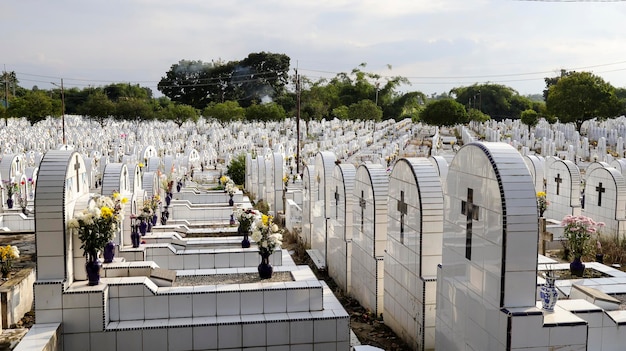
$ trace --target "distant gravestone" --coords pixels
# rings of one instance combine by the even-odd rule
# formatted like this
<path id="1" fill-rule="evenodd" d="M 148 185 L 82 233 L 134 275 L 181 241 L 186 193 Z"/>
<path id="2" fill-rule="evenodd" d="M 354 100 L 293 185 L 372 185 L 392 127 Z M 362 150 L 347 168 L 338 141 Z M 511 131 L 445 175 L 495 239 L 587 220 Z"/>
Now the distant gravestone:
<path id="1" fill-rule="evenodd" d="M 544 158 L 542 156 L 534 155 L 525 155 L 524 158 L 525 163 L 530 173 L 534 183 L 536 192 L 541 192 L 545 191 L 545 187 L 544 183 L 545 179 L 545 174 L 544 170 L 545 162 Z"/>
<path id="2" fill-rule="evenodd" d="M 402 158 L 396 163 L 390 176 L 389 191 L 387 246 L 387 254 L 385 258 L 384 301 L 384 322 L 415 350 L 433 349 L 435 345 L 435 328 L 436 276 L 437 265 L 441 262 L 443 223 L 443 195 L 439 172 L 427 158 Z"/>
<path id="3" fill-rule="evenodd" d="M 579 169 L 573 162 L 566 160 L 556 160 L 546 169 L 546 189 L 547 199 L 550 203 L 545 213 L 545 217 L 560 221 L 565 215 L 579 215 L 581 211 L 580 189 L 581 177 Z"/>
<path id="4" fill-rule="evenodd" d="M 361 305 L 378 315 L 382 314 L 384 307 L 383 295 L 384 291 L 384 258 L 387 241 L 388 185 L 388 176 L 383 166 L 379 164 L 362 164 L 357 169 L 353 195 L 355 203 L 353 210 L 353 231 L 352 274 L 351 279 L 353 295 L 360 301 Z"/>
<path id="5" fill-rule="evenodd" d="M 612 167 L 598 167 L 588 174 L 585 186 L 585 207 L 583 211 L 583 215 L 593 218 L 595 221 L 604 222 L 606 226 L 602 230 L 603 233 L 617 235 L 621 238 L 626 237 L 626 182 L 622 174 L 616 169 Z"/>

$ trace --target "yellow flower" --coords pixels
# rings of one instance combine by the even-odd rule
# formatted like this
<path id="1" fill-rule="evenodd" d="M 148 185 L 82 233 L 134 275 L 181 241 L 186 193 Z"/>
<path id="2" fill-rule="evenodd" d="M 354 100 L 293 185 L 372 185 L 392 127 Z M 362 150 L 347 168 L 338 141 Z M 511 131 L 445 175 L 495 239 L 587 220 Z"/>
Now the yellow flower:
<path id="1" fill-rule="evenodd" d="M 107 207 L 102 207 L 101 210 L 101 216 L 104 218 L 110 218 L 113 216 L 113 212 L 111 208 Z"/>
<path id="2" fill-rule="evenodd" d="M 121 203 L 124 204 L 126 204 L 128 201 L 129 200 L 125 197 L 121 199 Z"/>
<path id="3" fill-rule="evenodd" d="M 540 192 L 537 192 L 536 196 L 539 197 L 546 197 L 546 193 L 542 191 L 538 191 Z"/>
<path id="4" fill-rule="evenodd" d="M 119 198 L 120 194 L 119 192 L 113 192 L 112 196 L 113 198 L 113 199 L 117 200 Z"/>
<path id="5" fill-rule="evenodd" d="M 268 216 L 264 214 L 263 213 L 261 217 L 262 223 L 263 225 L 267 226 L 269 221 L 269 216 Z"/>

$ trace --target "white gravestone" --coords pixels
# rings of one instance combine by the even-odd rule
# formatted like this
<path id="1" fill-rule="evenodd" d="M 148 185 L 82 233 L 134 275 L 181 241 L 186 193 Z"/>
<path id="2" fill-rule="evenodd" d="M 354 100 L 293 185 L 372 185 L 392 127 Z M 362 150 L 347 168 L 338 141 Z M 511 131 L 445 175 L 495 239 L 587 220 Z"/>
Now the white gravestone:
<path id="1" fill-rule="evenodd" d="M 606 235 L 613 236 L 617 234 L 620 238 L 626 237 L 626 181 L 620 172 L 612 167 L 600 167 L 594 169 L 591 173 L 587 174 L 587 179 L 585 185 L 585 206 L 583 212 L 584 215 L 590 217 L 599 222 L 604 222 L 606 226 L 602 228 L 601 233 Z"/>
<path id="2" fill-rule="evenodd" d="M 580 189 L 581 177 L 579 169 L 573 162 L 566 160 L 557 160 L 550 164 L 546 171 L 546 197 L 550 204 L 545 213 L 545 217 L 551 219 L 560 220 L 567 215 L 579 215 L 581 212 Z"/>
<path id="3" fill-rule="evenodd" d="M 333 192 L 331 188 L 328 184 L 332 176 L 335 165 L 336 157 L 334 153 L 327 151 L 317 152 L 315 159 L 315 165 L 316 177 L 314 185 L 317 189 L 317 197 L 312 201 L 314 208 L 312 212 L 311 248 L 318 251 L 327 267 L 327 221 L 329 212 L 330 200 Z"/>
<path id="4" fill-rule="evenodd" d="M 356 172 L 356 168 L 351 164 L 340 164 L 334 167 L 333 176 L 328 183 L 332 193 L 330 210 L 330 217 L 328 231 L 328 255 L 327 259 L 328 273 L 339 287 L 347 294 L 351 294 L 351 268 L 353 217 L 352 213 L 354 205 L 354 199 L 352 195 L 354 190 Z"/>
<path id="5" fill-rule="evenodd" d="M 586 323 L 578 318 L 570 325 L 561 327 L 557 324 L 547 328 L 542 311 L 536 307 L 538 216 L 535 189 L 530 175 L 521 155 L 510 145 L 499 143 L 470 143 L 461 148 L 451 163 L 445 186 L 444 203 L 444 227 L 442 261 L 437 277 L 437 295 L 436 350 L 512 350 L 533 347 L 537 350 L 559 349 L 567 344 L 571 350 L 584 350 L 586 339 Z M 574 342 L 577 347 L 571 347 Z"/>
<path id="6" fill-rule="evenodd" d="M 302 214 L 303 218 L 302 227 L 302 240 L 306 246 L 310 246 L 311 242 L 312 222 L 313 217 L 312 213 L 315 199 L 317 198 L 317 186 L 314 184 L 315 180 L 315 166 L 309 165 L 304 167 L 303 174 L 303 191 Z"/>
<path id="7" fill-rule="evenodd" d="M 390 176 L 389 187 L 389 219 L 387 235 L 387 253 L 385 257 L 384 288 L 384 322 L 415 350 L 433 349 L 435 345 L 435 324 L 436 278 L 437 265 L 441 262 L 441 255 L 443 235 L 443 196 L 440 178 L 437 170 L 427 158 L 402 158 L 396 163 Z"/>
<path id="8" fill-rule="evenodd" d="M 388 187 L 389 179 L 384 167 L 379 164 L 363 164 L 357 168 L 353 198 L 354 203 L 353 210 L 353 235 L 352 274 L 351 279 L 353 295 L 360 301 L 361 305 L 378 315 L 382 314 L 384 307 L 383 295 L 384 291 L 384 258 L 387 240 Z"/>
<path id="9" fill-rule="evenodd" d="M 536 192 L 544 192 L 545 190 L 544 184 L 545 178 L 544 169 L 545 161 L 542 156 L 534 155 L 527 155 L 523 157 L 528 168 L 534 183 Z"/>

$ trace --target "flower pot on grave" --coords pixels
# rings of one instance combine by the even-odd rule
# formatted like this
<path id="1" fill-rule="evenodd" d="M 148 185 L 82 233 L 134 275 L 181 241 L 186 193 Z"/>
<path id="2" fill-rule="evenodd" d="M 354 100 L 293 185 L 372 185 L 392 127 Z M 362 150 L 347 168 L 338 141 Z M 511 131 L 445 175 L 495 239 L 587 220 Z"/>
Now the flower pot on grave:
<path id="1" fill-rule="evenodd" d="M 262 259 L 261 262 L 258 267 L 258 272 L 261 279 L 268 279 L 272 277 L 273 272 L 273 268 L 269 261 L 270 254 L 268 253 L 262 253 L 261 255 Z"/>
<path id="2" fill-rule="evenodd" d="M 234 226 L 236 223 L 236 222 L 234 218 L 234 214 L 231 214 L 230 217 L 229 224 L 230 226 Z"/>
<path id="3" fill-rule="evenodd" d="M 85 266 L 88 279 L 88 285 L 93 286 L 99 284 L 100 280 L 100 272 L 102 265 L 102 263 L 95 252 L 87 253 L 87 261 Z"/>
<path id="4" fill-rule="evenodd" d="M 112 263 L 115 255 L 115 249 L 116 245 L 113 241 L 111 241 L 106 244 L 103 255 L 104 259 L 104 263 Z"/>
<path id="5" fill-rule="evenodd" d="M 250 246 L 249 236 L 249 232 L 248 230 L 244 230 L 241 226 L 238 228 L 238 232 L 242 235 L 243 235 L 242 246 L 242 248 L 249 248 Z"/>
<path id="6" fill-rule="evenodd" d="M 228 202 L 229 206 L 233 206 L 234 204 L 233 195 L 229 195 L 229 200 Z"/>
<path id="7" fill-rule="evenodd" d="M 542 302 L 542 309 L 550 312 L 554 311 L 554 307 L 558 299 L 558 292 L 555 286 L 555 282 L 556 278 L 552 272 L 547 272 L 545 276 L 545 284 L 541 287 L 539 292 L 540 298 Z"/>
<path id="8" fill-rule="evenodd" d="M 152 228 L 153 226 L 151 221 L 149 220 L 147 223 L 147 232 L 152 232 Z"/>
<path id="9" fill-rule="evenodd" d="M 161 219 L 161 223 L 162 225 L 166 225 L 167 221 L 169 217 L 169 212 L 166 207 L 166 209 L 163 211 L 162 212 Z"/>
<path id="10" fill-rule="evenodd" d="M 180 192 L 181 189 L 183 184 L 181 184 L 183 183 L 179 181 L 177 184 L 177 187 L 176 185 L 177 192 Z"/>
<path id="11" fill-rule="evenodd" d="M 8 198 L 6 202 L 7 204 L 8 209 L 12 209 L 13 208 L 14 202 L 12 198 Z"/>
<path id="12" fill-rule="evenodd" d="M 168 192 L 165 198 L 166 205 L 168 208 L 170 204 L 172 199 L 172 193 L 170 193 Z"/>
<path id="13" fill-rule="evenodd" d="M 152 226 L 156 226 L 158 219 L 158 217 L 155 213 L 152 218 Z"/>
<path id="14" fill-rule="evenodd" d="M 132 247 L 134 248 L 138 248 L 140 243 L 140 237 L 139 233 L 135 230 L 131 233 L 131 237 Z"/>
<path id="15" fill-rule="evenodd" d="M 595 258 L 596 262 L 601 263 L 603 263 L 604 254 L 600 253 L 599 253 L 595 255 Z"/>
<path id="16" fill-rule="evenodd" d="M 581 261 L 581 257 L 580 256 L 576 256 L 572 262 L 570 264 L 570 271 L 573 276 L 575 276 L 582 277 L 584 273 L 585 268 L 585 264 Z"/>
<path id="17" fill-rule="evenodd" d="M 141 236 L 145 236 L 147 231 L 148 225 L 148 224 L 145 220 L 141 220 L 141 223 L 139 225 L 139 230 L 141 234 Z"/>

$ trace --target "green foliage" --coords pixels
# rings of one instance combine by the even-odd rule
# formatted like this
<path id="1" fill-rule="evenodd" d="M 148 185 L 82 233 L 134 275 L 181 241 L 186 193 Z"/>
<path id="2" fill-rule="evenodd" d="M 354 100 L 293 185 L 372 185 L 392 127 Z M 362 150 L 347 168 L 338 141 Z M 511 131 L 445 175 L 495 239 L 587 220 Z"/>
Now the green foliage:
<path id="1" fill-rule="evenodd" d="M 242 153 L 237 156 L 231 159 L 230 163 L 227 167 L 226 175 L 232 179 L 234 183 L 240 185 L 245 183 L 245 165 L 246 157 L 245 153 Z"/>
<path id="2" fill-rule="evenodd" d="M 81 105 L 79 111 L 86 116 L 97 121 L 101 126 L 104 126 L 104 121 L 115 112 L 115 104 L 101 91 L 97 91 L 87 97 L 87 101 Z"/>
<path id="3" fill-rule="evenodd" d="M 451 99 L 442 99 L 440 100 L 433 101 L 426 105 L 425 109 L 420 114 L 420 120 L 425 123 L 432 125 L 443 126 L 453 126 L 459 124 L 468 123 L 469 117 L 463 105 Z"/>
<path id="4" fill-rule="evenodd" d="M 593 118 L 601 118 L 614 117 L 620 110 L 622 106 L 620 101 L 615 94 L 615 88 L 601 78 L 589 72 L 573 72 L 567 76 L 560 78 L 557 83 L 549 87 L 548 95 L 546 106 L 549 114 L 556 116 L 563 123 L 575 123 L 576 127 L 579 132 L 583 122 Z"/>
<path id="5" fill-rule="evenodd" d="M 260 199 L 254 204 L 253 208 L 266 215 L 268 215 L 270 209 L 269 204 L 262 199 Z"/>
<path id="6" fill-rule="evenodd" d="M 183 123 L 190 120 L 196 123 L 199 117 L 199 113 L 196 109 L 191 106 L 186 105 L 182 104 L 171 104 L 160 110 L 158 115 L 161 120 L 170 120 L 177 124 L 180 128 Z"/>
<path id="7" fill-rule="evenodd" d="M 343 105 L 333 109 L 332 114 L 335 117 L 339 119 L 346 120 L 348 119 L 349 115 L 349 108 L 346 106 Z"/>
<path id="8" fill-rule="evenodd" d="M 125 99 L 118 102 L 116 106 L 116 110 L 114 115 L 117 119 L 130 120 L 149 120 L 153 118 L 153 110 L 150 105 L 146 101 L 138 99 Z"/>
<path id="9" fill-rule="evenodd" d="M 54 108 L 52 99 L 43 91 L 28 91 L 24 97 L 17 97 L 10 99 L 10 103 L 8 111 L 10 117 L 25 117 L 30 123 L 32 125 L 42 120 L 46 120 L 46 117 L 54 114 Z"/>
<path id="10" fill-rule="evenodd" d="M 277 121 L 284 120 L 286 116 L 284 109 L 279 105 L 275 103 L 269 103 L 265 104 L 254 104 L 248 107 L 245 112 L 246 120 L 251 121 Z"/>
<path id="11" fill-rule="evenodd" d="M 538 123 L 539 119 L 538 114 L 535 110 L 529 109 L 527 109 L 521 113 L 521 122 L 524 124 L 528 126 L 528 131 L 530 132 L 531 127 L 536 125 Z"/>
<path id="12" fill-rule="evenodd" d="M 470 121 L 474 121 L 483 122 L 490 120 L 490 116 L 481 112 L 481 111 L 471 108 L 468 112 L 468 117 Z"/>
<path id="13" fill-rule="evenodd" d="M 374 103 L 373 101 L 365 99 L 353 104 L 348 107 L 348 118 L 352 120 L 368 120 L 381 121 L 383 113 L 381 108 Z"/>
<path id="14" fill-rule="evenodd" d="M 214 118 L 222 122 L 227 122 L 237 120 L 242 120 L 245 116 L 245 109 L 241 107 L 237 101 L 226 101 L 222 103 L 212 103 L 203 110 L 203 116 L 208 117 Z"/>
<path id="15" fill-rule="evenodd" d="M 471 86 L 455 88 L 451 90 L 451 94 L 456 95 L 456 101 L 470 108 L 474 108 L 488 115 L 492 118 L 519 118 L 522 111 L 532 107 L 532 103 L 528 98 L 521 96 L 512 88 L 497 84 L 490 84 L 476 85 Z"/>

